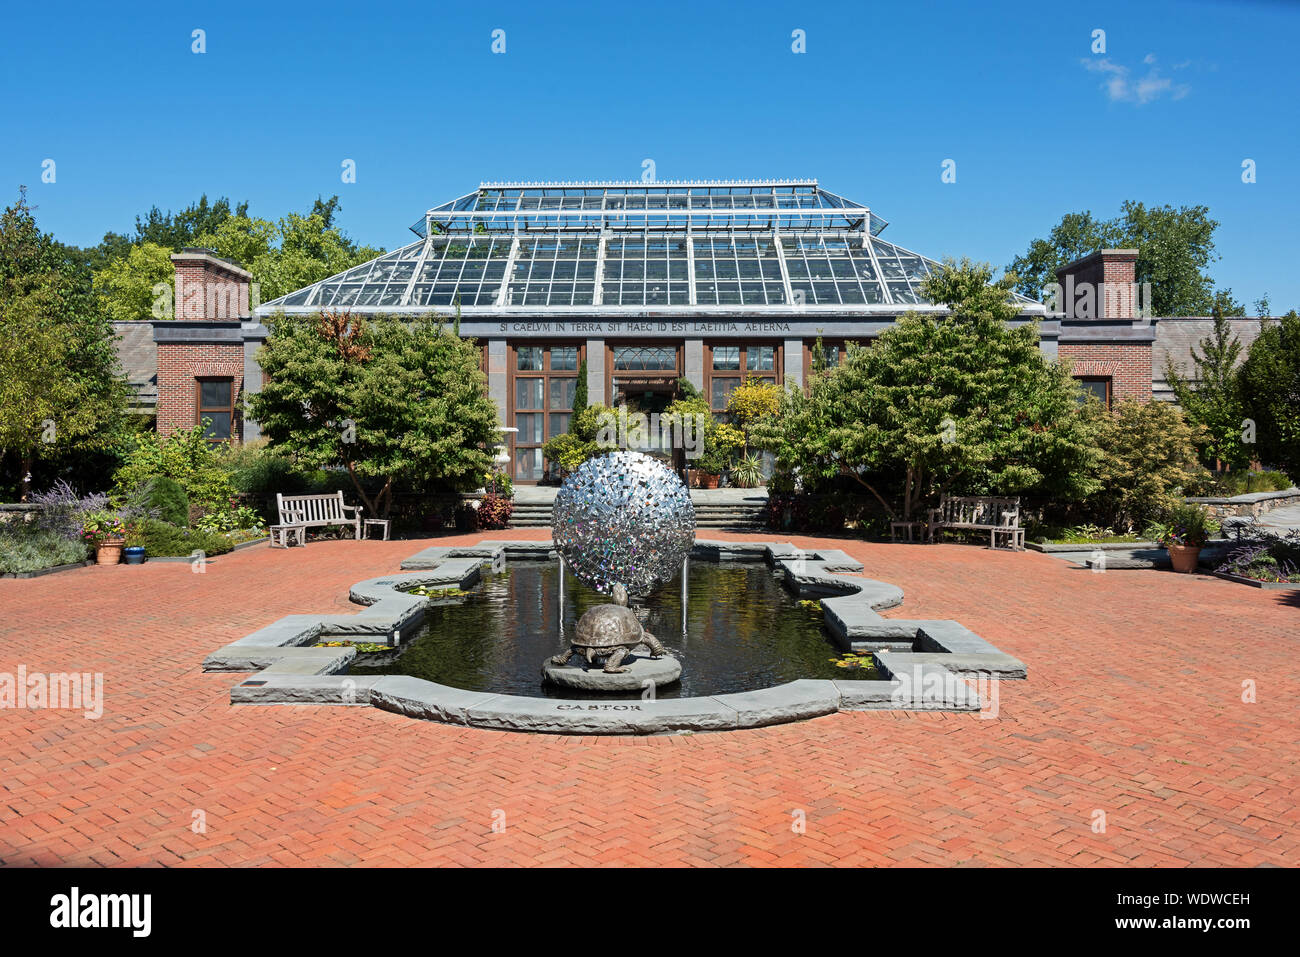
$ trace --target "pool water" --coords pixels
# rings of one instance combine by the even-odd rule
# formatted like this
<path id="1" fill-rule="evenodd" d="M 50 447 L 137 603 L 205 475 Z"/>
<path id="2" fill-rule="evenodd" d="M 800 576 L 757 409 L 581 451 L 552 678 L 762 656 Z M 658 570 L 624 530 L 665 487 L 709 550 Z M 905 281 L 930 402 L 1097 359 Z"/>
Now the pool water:
<path id="1" fill-rule="evenodd" d="M 689 595 L 683 632 L 680 577 L 632 606 L 642 623 L 683 664 L 680 684 L 658 690 L 659 698 L 697 696 L 761 689 L 802 678 L 879 678 L 867 668 L 842 668 L 833 663 L 842 657 L 825 630 L 820 610 L 805 607 L 782 585 L 780 575 L 764 563 L 713 563 L 694 561 L 689 565 Z M 405 645 L 399 655 L 359 656 L 350 670 L 354 674 L 406 674 L 465 690 L 574 699 L 585 695 L 541 681 L 541 663 L 568 645 L 558 629 L 558 565 L 554 562 L 511 562 L 504 574 L 488 575 L 463 603 L 428 608 L 424 628 Z M 610 600 L 565 576 L 564 635 L 572 637 L 577 620 L 590 607 Z M 636 692 L 603 697 L 638 698 Z"/>

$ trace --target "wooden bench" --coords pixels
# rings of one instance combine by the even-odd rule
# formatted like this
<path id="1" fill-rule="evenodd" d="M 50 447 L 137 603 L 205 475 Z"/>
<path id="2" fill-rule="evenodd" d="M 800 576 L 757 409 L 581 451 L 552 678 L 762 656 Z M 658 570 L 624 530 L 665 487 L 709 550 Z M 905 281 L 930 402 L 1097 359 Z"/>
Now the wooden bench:
<path id="1" fill-rule="evenodd" d="M 930 541 L 936 541 L 941 531 L 945 529 L 980 530 L 990 532 L 990 548 L 996 548 L 998 536 L 1006 536 L 1010 547 L 1014 550 L 1023 550 L 1024 531 L 1019 524 L 1020 499 L 989 496 L 945 496 L 941 497 L 939 508 L 929 510 L 928 533 Z"/>
<path id="2" fill-rule="evenodd" d="M 344 503 L 342 491 L 327 495 L 286 495 L 277 493 L 277 503 L 280 526 L 286 528 L 319 528 L 343 525 L 352 526 L 355 538 L 360 540 L 362 536 L 361 506 L 349 506 Z"/>

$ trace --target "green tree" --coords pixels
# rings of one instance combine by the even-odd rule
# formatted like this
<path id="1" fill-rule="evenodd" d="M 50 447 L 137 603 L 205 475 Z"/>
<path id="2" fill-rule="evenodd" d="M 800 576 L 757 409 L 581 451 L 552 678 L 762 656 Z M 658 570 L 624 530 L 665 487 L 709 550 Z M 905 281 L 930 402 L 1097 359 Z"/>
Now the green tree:
<path id="1" fill-rule="evenodd" d="M 475 488 L 492 467 L 494 447 L 501 442 L 496 408 L 487 396 L 476 343 L 461 338 L 431 318 L 365 320 L 340 312 L 309 316 L 279 316 L 257 358 L 268 378 L 261 392 L 251 397 L 249 410 L 278 451 L 294 455 L 301 465 L 318 468 L 344 466 L 370 514 L 382 517 L 389 513 L 395 484 L 401 481 L 465 490 Z"/>
<path id="2" fill-rule="evenodd" d="M 588 407 L 588 384 L 587 380 L 588 372 L 587 360 L 584 356 L 579 365 L 573 401 L 571 423 L 576 416 Z"/>
<path id="3" fill-rule="evenodd" d="M 1017 291 L 1033 298 L 1040 298 L 1046 285 L 1056 281 L 1055 270 L 1100 248 L 1137 248 L 1136 282 L 1151 284 L 1151 310 L 1158 316 L 1208 315 L 1215 301 L 1214 285 L 1205 271 L 1211 261 L 1217 259 L 1213 237 L 1219 223 L 1209 217 L 1208 206 L 1147 207 L 1141 202 L 1125 201 L 1117 218 L 1097 221 L 1090 212 L 1066 214 L 1045 239 L 1033 239 L 1024 255 L 1016 257 L 1006 270 L 1017 277 Z"/>
<path id="4" fill-rule="evenodd" d="M 99 305 L 104 315 L 111 321 L 144 320 L 169 317 L 161 315 L 154 317 L 154 304 L 158 299 L 156 288 L 159 284 L 170 285 L 174 275 L 174 269 L 170 258 L 171 250 L 151 242 L 145 242 L 129 249 L 125 256 L 109 263 L 97 276 L 97 292 Z"/>
<path id="5" fill-rule="evenodd" d="M 1247 413 L 1253 423 L 1259 460 L 1284 470 L 1293 481 L 1300 481 L 1300 318 L 1294 309 L 1278 320 L 1265 321 L 1259 337 L 1253 342 L 1239 371 L 1241 392 Z"/>
<path id="6" fill-rule="evenodd" d="M 26 500 L 36 463 L 110 447 L 118 439 L 126 414 L 126 384 L 118 373 L 111 328 L 93 312 L 64 247 L 38 229 L 23 189 L 17 202 L 0 214 L 0 450 L 17 465 L 21 495 Z"/>
<path id="7" fill-rule="evenodd" d="M 1232 469 L 1248 467 L 1254 452 L 1241 441 L 1245 414 L 1237 368 L 1243 349 L 1222 310 L 1215 305 L 1213 332 L 1192 349 L 1193 373 L 1187 377 L 1167 359 L 1165 374 L 1179 405 L 1192 423 L 1203 427 L 1205 440 L 1201 446 L 1203 461 L 1208 465 L 1222 465 Z"/>
<path id="8" fill-rule="evenodd" d="M 1008 324 L 1019 312 L 1010 301 L 1012 276 L 992 284 L 990 267 L 967 262 L 949 263 L 926 281 L 925 298 L 950 307 L 948 316 L 908 314 L 866 348 L 850 347 L 845 364 L 827 374 L 813 377 L 807 397 L 788 390 L 775 423 L 756 428 L 756 440 L 778 454 L 778 465 L 816 480 L 843 473 L 861 484 L 893 515 L 893 506 L 878 486 L 881 480 L 901 481 L 902 513 L 909 517 L 929 494 L 946 491 L 965 493 L 1047 493 L 1066 498 L 1080 498 L 1095 487 L 1088 476 L 1096 455 L 1077 409 L 1078 389 L 1064 366 L 1044 360 L 1035 326 Z"/>
<path id="9" fill-rule="evenodd" d="M 290 213 L 276 223 L 244 216 L 234 217 L 222 223 L 218 229 L 198 237 L 198 244 L 214 249 L 220 255 L 244 264 L 259 285 L 261 301 L 269 301 L 382 255 L 384 250 L 358 245 L 332 225 L 338 206 L 337 196 L 326 202 L 317 199 L 313 212 L 306 215 Z"/>
<path id="10" fill-rule="evenodd" d="M 175 213 L 164 213 L 155 205 L 144 218 L 136 217 L 133 244 L 151 243 L 175 251 L 188 246 L 200 245 L 196 240 L 204 234 L 213 232 L 227 219 L 233 216 L 244 218 L 247 214 L 248 202 L 242 202 L 233 207 L 228 199 L 223 197 L 210 204 L 205 193 L 198 201 Z"/>

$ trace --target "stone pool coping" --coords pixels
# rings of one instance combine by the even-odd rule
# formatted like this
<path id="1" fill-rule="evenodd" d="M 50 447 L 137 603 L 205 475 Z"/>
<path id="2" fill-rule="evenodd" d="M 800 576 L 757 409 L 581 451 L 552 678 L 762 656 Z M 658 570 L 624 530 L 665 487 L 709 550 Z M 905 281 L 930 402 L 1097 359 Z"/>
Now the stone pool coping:
<path id="1" fill-rule="evenodd" d="M 291 704 L 364 705 L 419 718 L 488 729 L 574 734 L 647 734 L 753 728 L 822 716 L 840 711 L 885 709 L 972 712 L 984 707 L 980 695 L 965 679 L 1026 678 L 1027 667 L 955 621 L 887 619 L 876 612 L 902 604 L 904 592 L 893 584 L 855 576 L 864 565 L 838 549 L 800 549 L 789 543 L 696 540 L 691 557 L 711 561 L 765 561 L 783 571 L 787 584 L 801 597 L 819 597 L 828 628 L 843 651 L 870 652 L 885 681 L 803 679 L 756 691 L 672 699 L 626 700 L 555 699 L 463 690 L 404 675 L 350 676 L 345 671 L 357 654 L 353 647 L 309 647 L 315 641 L 332 638 L 381 640 L 394 646 L 419 627 L 431 600 L 399 590 L 417 585 L 466 588 L 478 582 L 483 564 L 504 568 L 505 560 L 553 557 L 551 542 L 486 541 L 474 546 L 433 546 L 401 562 L 402 572 L 359 581 L 350 588 L 350 600 L 367 608 L 357 615 L 290 615 L 207 655 L 204 671 L 260 672 L 231 689 L 231 704 Z"/>

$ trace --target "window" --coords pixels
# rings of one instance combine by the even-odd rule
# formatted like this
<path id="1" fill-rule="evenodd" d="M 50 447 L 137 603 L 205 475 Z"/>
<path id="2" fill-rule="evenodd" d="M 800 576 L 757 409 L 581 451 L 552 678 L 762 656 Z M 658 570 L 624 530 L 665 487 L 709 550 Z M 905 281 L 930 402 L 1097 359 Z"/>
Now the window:
<path id="1" fill-rule="evenodd" d="M 1109 409 L 1111 404 L 1112 378 L 1108 377 L 1089 376 L 1076 378 L 1083 391 L 1080 401 L 1084 401 L 1089 394 L 1095 395 L 1105 408 Z"/>
<path id="2" fill-rule="evenodd" d="M 210 420 L 204 437 L 213 442 L 231 439 L 234 420 L 234 397 L 233 378 L 196 378 L 196 424 L 202 424 L 205 420 Z"/>
<path id="3" fill-rule="evenodd" d="M 676 371 L 677 367 L 676 347 L 672 346 L 620 346 L 613 349 L 613 370 L 618 371 Z"/>
<path id="4" fill-rule="evenodd" d="M 514 346 L 514 360 L 510 367 L 512 376 L 513 426 L 518 430 L 514 437 L 514 478 L 518 481 L 539 481 L 544 475 L 544 464 L 541 447 L 547 440 L 568 431 L 578 379 L 578 370 L 581 358 L 579 346 L 573 345 L 551 346 Z"/>
<path id="5" fill-rule="evenodd" d="M 732 392 L 748 379 L 756 379 L 774 384 L 779 382 L 780 349 L 777 345 L 755 344 L 739 345 L 721 344 L 709 348 L 708 371 L 709 381 L 707 390 L 712 411 L 717 414 L 724 413 Z"/>

